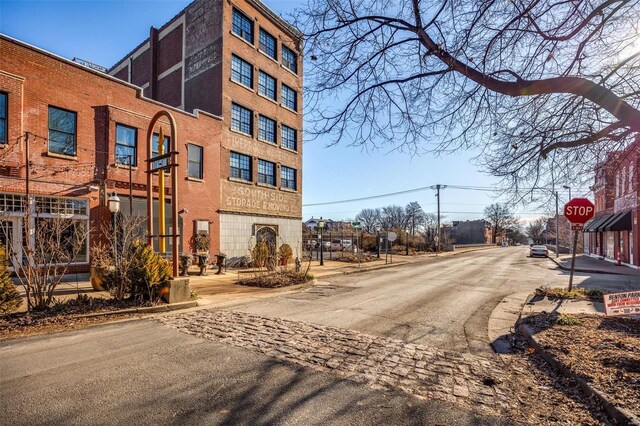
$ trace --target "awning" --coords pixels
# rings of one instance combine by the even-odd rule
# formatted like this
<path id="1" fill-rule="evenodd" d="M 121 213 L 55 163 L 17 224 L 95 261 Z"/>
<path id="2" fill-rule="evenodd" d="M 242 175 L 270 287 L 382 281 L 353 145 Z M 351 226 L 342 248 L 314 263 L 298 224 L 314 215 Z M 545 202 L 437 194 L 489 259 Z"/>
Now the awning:
<path id="1" fill-rule="evenodd" d="M 611 215 L 604 215 L 599 217 L 595 218 L 584 228 L 583 232 L 596 232 L 597 229 L 599 225 L 611 218 Z"/>
<path id="2" fill-rule="evenodd" d="M 608 215 L 607 219 L 601 222 L 595 229 L 598 232 L 605 232 L 605 227 L 610 224 L 612 220 L 614 220 L 617 216 L 619 214 L 610 214 L 612 215 Z"/>
<path id="3" fill-rule="evenodd" d="M 628 231 L 632 230 L 632 217 L 631 210 L 620 212 L 611 219 L 605 227 L 604 231 Z"/>

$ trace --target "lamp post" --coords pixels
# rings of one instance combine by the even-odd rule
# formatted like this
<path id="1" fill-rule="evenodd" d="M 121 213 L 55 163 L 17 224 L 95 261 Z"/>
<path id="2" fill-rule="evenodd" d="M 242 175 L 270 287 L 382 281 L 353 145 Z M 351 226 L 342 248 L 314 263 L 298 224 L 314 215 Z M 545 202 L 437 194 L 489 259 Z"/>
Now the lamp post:
<path id="1" fill-rule="evenodd" d="M 324 266 L 323 255 L 323 248 L 324 244 L 323 239 L 323 230 L 325 223 L 322 217 L 321 217 L 317 225 L 319 229 L 320 250 L 320 266 Z"/>
<path id="2" fill-rule="evenodd" d="M 573 252 L 573 242 L 571 238 L 570 239 L 571 233 L 571 222 L 568 222 L 568 226 L 569 230 L 568 236 L 570 248 L 570 252 Z M 563 185 L 563 188 L 568 190 L 569 194 L 569 202 L 572 198 L 571 193 L 571 187 L 566 185 Z"/>
<path id="3" fill-rule="evenodd" d="M 409 254 L 409 240 L 408 242 L 409 234 L 409 230 L 407 229 L 405 229 L 405 255 L 408 256 Z"/>
<path id="4" fill-rule="evenodd" d="M 116 278 L 118 274 L 118 270 L 119 262 L 118 264 L 117 241 L 117 224 L 116 226 L 117 215 L 120 210 L 120 200 L 115 191 L 114 191 L 108 199 L 108 206 L 113 218 L 112 223 L 113 228 L 114 248 L 114 262 L 116 270 Z"/>

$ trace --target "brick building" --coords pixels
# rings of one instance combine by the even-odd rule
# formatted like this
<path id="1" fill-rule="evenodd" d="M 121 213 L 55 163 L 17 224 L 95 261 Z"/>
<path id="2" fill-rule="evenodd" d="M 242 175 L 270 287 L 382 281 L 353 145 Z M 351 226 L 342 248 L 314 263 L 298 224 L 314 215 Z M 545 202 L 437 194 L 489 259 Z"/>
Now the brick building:
<path id="1" fill-rule="evenodd" d="M 302 79 L 301 34 L 258 0 L 196 0 L 159 29 L 151 28 L 150 36 L 109 70 L 109 74 L 143 88 L 146 96 L 187 111 L 198 109 L 223 117 L 220 154 L 220 246 L 231 260 L 247 255 L 251 246 L 261 240 L 271 241 L 275 247 L 286 242 L 294 248 L 294 256 L 298 254 L 301 246 L 302 116 Z"/>
<path id="2" fill-rule="evenodd" d="M 141 88 L 0 34 L 0 191 L 0 222 L 2 243 L 21 251 L 25 212 L 26 143 L 29 149 L 31 227 L 36 225 L 34 212 L 41 216 L 70 215 L 77 220 L 90 222 L 91 233 L 86 248 L 77 259 L 77 264 L 85 269 L 89 261 L 89 246 L 97 237 L 100 228 L 112 220 L 106 203 L 107 195 L 115 191 L 122 201 L 122 212 L 129 212 L 130 172 L 134 211 L 143 213 L 147 191 L 145 161 L 150 155 L 146 147 L 147 129 L 152 117 L 159 111 L 168 110 L 178 123 L 178 207 L 184 210 L 179 219 L 180 232 L 179 251 L 193 251 L 195 229 L 211 232 L 211 251 L 219 251 L 219 239 L 220 177 L 220 142 L 223 119 L 212 114 L 196 110 L 192 113 L 168 106 L 144 97 Z M 168 122 L 161 120 L 160 124 L 168 135 Z M 167 181 L 167 195 L 172 192 L 171 184 Z M 157 177 L 153 188 L 157 194 Z M 16 256 L 15 261 L 19 262 L 22 256 Z M 160 132 L 157 126 L 152 132 Z"/>
<path id="3" fill-rule="evenodd" d="M 482 219 L 479 220 L 453 221 L 450 230 L 453 239 L 456 244 L 488 244 L 492 242 L 492 230 L 489 223 Z"/>
<path id="4" fill-rule="evenodd" d="M 636 138 L 635 142 L 622 151 L 608 154 L 605 160 L 597 166 L 593 189 L 595 196 L 595 217 L 585 226 L 584 241 L 585 253 L 597 257 L 614 262 L 620 258 L 621 263 L 634 267 L 640 267 L 640 256 L 638 252 L 640 245 L 640 193 L 638 189 L 640 182 L 640 138 Z"/>

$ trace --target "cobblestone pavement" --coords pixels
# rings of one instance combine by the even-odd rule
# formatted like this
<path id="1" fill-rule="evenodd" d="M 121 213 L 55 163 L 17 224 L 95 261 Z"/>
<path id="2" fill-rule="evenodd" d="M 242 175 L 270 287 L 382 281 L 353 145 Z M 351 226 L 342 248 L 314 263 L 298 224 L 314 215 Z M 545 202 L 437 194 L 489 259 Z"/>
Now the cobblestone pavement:
<path id="1" fill-rule="evenodd" d="M 378 388 L 396 388 L 418 397 L 448 401 L 476 408 L 488 414 L 499 414 L 508 409 L 509 395 L 507 375 L 499 358 L 441 351 L 426 347 L 349 330 L 275 318 L 270 318 L 239 312 L 211 309 L 160 317 L 160 321 L 180 331 L 196 336 L 256 351 L 283 361 L 306 367 L 319 371 L 328 372 Z"/>

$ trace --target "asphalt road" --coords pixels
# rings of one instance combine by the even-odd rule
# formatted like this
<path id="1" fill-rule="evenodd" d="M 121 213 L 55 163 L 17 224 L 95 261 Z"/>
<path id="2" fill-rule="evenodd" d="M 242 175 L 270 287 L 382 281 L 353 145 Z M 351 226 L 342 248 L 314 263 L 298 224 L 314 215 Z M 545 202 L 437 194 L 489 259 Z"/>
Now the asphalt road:
<path id="1" fill-rule="evenodd" d="M 568 273 L 557 269 L 555 264 L 547 258 L 528 258 L 528 246 L 498 248 L 430 259 L 423 262 L 370 272 L 329 278 L 305 292 L 233 305 L 229 308 L 260 315 L 279 317 L 351 329 L 454 351 L 491 352 L 487 334 L 487 322 L 492 311 L 504 297 L 515 292 L 532 291 L 538 286 L 563 287 L 568 286 Z M 638 288 L 637 277 L 614 275 L 577 274 L 574 279 L 576 285 L 620 290 Z"/>
<path id="2" fill-rule="evenodd" d="M 322 424 L 502 424 L 500 419 L 475 414 L 467 409 L 440 401 L 423 401 L 397 391 L 378 389 L 292 365 L 278 362 L 267 356 L 182 333 L 152 320 L 137 320 L 93 327 L 88 329 L 0 342 L 0 424 Z M 433 346 L 464 351 L 488 351 L 486 318 L 503 295 L 543 285 L 566 285 L 566 273 L 555 270 L 548 259 L 527 259 L 526 248 L 507 248 L 450 256 L 385 270 L 328 279 L 310 290 L 237 305 L 231 308 L 267 316 L 282 317 L 348 328 Z M 578 276 L 576 281 L 585 285 L 627 288 L 633 285 L 630 277 L 600 277 Z"/>

